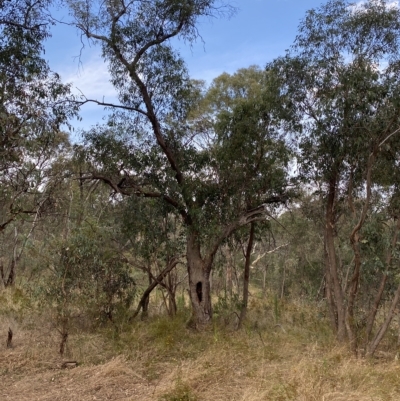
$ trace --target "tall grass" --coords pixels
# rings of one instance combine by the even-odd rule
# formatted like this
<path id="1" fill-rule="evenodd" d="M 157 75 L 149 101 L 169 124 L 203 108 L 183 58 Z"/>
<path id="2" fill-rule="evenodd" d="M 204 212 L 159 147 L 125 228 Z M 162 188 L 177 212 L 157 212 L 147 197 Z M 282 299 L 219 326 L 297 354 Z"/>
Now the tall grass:
<path id="1" fill-rule="evenodd" d="M 9 291 L 0 295 L 3 302 L 0 308 L 0 338 L 5 339 L 9 324 L 17 324 L 13 349 L 0 348 L 0 377 L 4 383 L 5 393 L 11 399 L 70 400 L 65 392 L 66 386 L 72 390 L 74 399 L 85 401 L 94 399 L 178 401 L 214 401 L 237 400 L 256 401 L 267 400 L 278 401 L 291 400 L 295 401 L 400 400 L 400 365 L 396 358 L 396 347 L 387 347 L 372 360 L 357 359 L 344 347 L 338 345 L 329 328 L 323 306 L 301 301 L 286 301 L 272 297 L 264 299 L 253 297 L 249 305 L 248 318 L 240 331 L 223 319 L 217 319 L 210 330 L 199 333 L 188 328 L 189 312 L 184 309 L 173 318 L 165 316 L 153 316 L 144 321 L 138 320 L 129 325 L 125 324 L 117 331 L 112 324 L 102 326 L 95 331 L 86 331 L 83 325 L 74 326 L 68 340 L 68 354 L 64 358 L 78 360 L 79 368 L 61 371 L 58 366 L 63 359 L 58 356 L 57 332 L 46 315 L 35 310 L 34 305 L 26 306 L 24 295 Z"/>

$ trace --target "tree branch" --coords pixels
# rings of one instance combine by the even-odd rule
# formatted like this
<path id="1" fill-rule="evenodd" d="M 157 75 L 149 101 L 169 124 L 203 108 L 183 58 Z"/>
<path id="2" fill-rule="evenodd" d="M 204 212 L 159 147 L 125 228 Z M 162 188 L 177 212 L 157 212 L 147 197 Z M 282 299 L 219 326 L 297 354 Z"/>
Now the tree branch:
<path id="1" fill-rule="evenodd" d="M 206 259 L 207 261 L 206 266 L 211 265 L 211 262 L 219 248 L 220 244 L 227 238 L 235 231 L 241 227 L 253 222 L 260 222 L 272 217 L 268 212 L 266 208 L 266 204 L 281 203 L 285 203 L 289 197 L 285 194 L 278 196 L 272 196 L 263 200 L 263 203 L 255 208 L 248 210 L 233 222 L 227 225 L 218 238 L 214 242 L 209 253 L 208 254 Z"/>
<path id="2" fill-rule="evenodd" d="M 164 35 L 149 42 L 140 49 L 131 63 L 129 63 L 123 55 L 121 50 L 115 40 L 116 23 L 120 17 L 119 14 L 113 18 L 111 29 L 111 38 L 102 35 L 98 35 L 91 32 L 88 27 L 78 24 L 77 27 L 82 30 L 87 37 L 99 40 L 106 43 L 113 51 L 117 58 L 125 67 L 131 78 L 136 84 L 142 96 L 143 101 L 146 107 L 147 111 L 135 110 L 146 116 L 149 120 L 152 126 L 156 139 L 162 150 L 166 156 L 171 167 L 175 171 L 178 184 L 182 185 L 183 181 L 183 175 L 171 150 L 166 143 L 161 131 L 161 127 L 155 112 L 152 101 L 146 86 L 136 72 L 136 66 L 143 54 L 152 46 L 158 45 L 175 36 L 181 31 L 184 25 L 184 20 L 182 19 L 177 27 L 170 34 Z"/>
<path id="3" fill-rule="evenodd" d="M 157 285 L 160 284 L 167 274 L 174 269 L 179 262 L 178 260 L 174 259 L 173 259 L 163 271 L 156 277 L 154 277 L 151 273 L 151 275 L 154 280 L 145 291 L 142 296 L 140 301 L 139 302 L 138 306 L 133 314 L 129 319 L 130 321 L 134 320 L 139 313 L 143 306 L 145 301 L 150 294 Z M 147 268 L 145 270 L 148 272 Z"/>
<path id="4" fill-rule="evenodd" d="M 4 19 L 1 19 L 0 21 L 0 25 L 8 25 L 24 29 L 28 31 L 31 31 L 47 25 L 47 23 L 32 25 L 34 26 L 30 26 L 26 24 L 23 24 L 8 20 Z"/>
<path id="5" fill-rule="evenodd" d="M 91 174 L 90 176 L 82 177 L 78 178 L 81 180 L 99 180 L 105 183 L 111 187 L 116 193 L 126 196 L 130 196 L 135 195 L 140 197 L 151 198 L 161 198 L 176 209 L 182 217 L 186 224 L 190 225 L 191 221 L 190 217 L 184 207 L 175 200 L 168 195 L 157 192 L 151 192 L 143 190 L 140 186 L 133 185 L 132 187 L 124 187 L 120 184 L 116 184 L 113 180 L 105 176 L 97 174 Z M 132 189 L 132 191 L 128 191 L 127 189 Z"/>
<path id="6" fill-rule="evenodd" d="M 184 25 L 185 20 L 181 20 L 177 27 L 170 33 L 159 37 L 154 40 L 149 42 L 140 49 L 133 60 L 131 64 L 131 66 L 136 66 L 142 55 L 151 47 L 160 44 L 173 37 L 174 37 L 179 34 L 179 33 L 182 29 Z"/>
<path id="7" fill-rule="evenodd" d="M 85 100 L 82 101 L 74 100 L 71 102 L 76 104 L 83 105 L 87 103 L 95 103 L 95 104 L 107 107 L 111 107 L 116 109 L 120 109 L 137 112 L 147 117 L 149 117 L 148 116 L 147 112 L 139 108 L 134 107 L 130 106 L 127 106 L 119 104 L 110 103 L 102 101 L 103 102 L 93 99 L 87 99 L 79 89 L 78 89 L 81 93 Z"/>
<path id="8" fill-rule="evenodd" d="M 4 230 L 5 230 L 5 229 L 9 223 L 10 224 L 15 218 L 15 216 L 14 216 L 10 218 L 0 225 L 0 232 Z"/>

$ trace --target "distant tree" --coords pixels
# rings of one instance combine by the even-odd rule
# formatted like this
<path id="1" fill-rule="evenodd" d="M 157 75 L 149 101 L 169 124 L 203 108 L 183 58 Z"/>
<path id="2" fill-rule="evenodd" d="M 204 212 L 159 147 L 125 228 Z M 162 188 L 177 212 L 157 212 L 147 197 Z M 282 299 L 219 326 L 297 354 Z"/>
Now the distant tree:
<path id="1" fill-rule="evenodd" d="M 77 109 L 62 101 L 69 92 L 69 86 L 62 84 L 58 75 L 51 72 L 43 57 L 43 42 L 49 35 L 49 22 L 45 10 L 49 3 L 47 0 L 31 1 L 11 1 L 1 1 L 0 16 L 0 178 L 3 191 L 10 192 L 7 204 L 0 218 L 0 232 L 21 213 L 36 214 L 37 208 L 31 204 L 18 204 L 22 194 L 26 194 L 34 179 L 29 172 L 27 165 L 34 163 L 35 153 L 45 152 L 60 128 Z"/>
<path id="2" fill-rule="evenodd" d="M 299 139 L 300 152 L 298 161 L 302 176 L 322 191 L 325 203 L 324 233 L 326 254 L 326 268 L 325 273 L 328 297 L 335 301 L 330 304 L 332 318 L 340 340 L 349 339 L 355 350 L 357 342 L 354 323 L 354 308 L 359 287 L 362 261 L 361 252 L 361 231 L 370 211 L 372 188 L 380 180 L 376 166 L 385 146 L 394 146 L 400 134 L 399 104 L 400 98 L 399 64 L 400 22 L 399 10 L 380 0 L 367 1 L 356 7 L 343 0 L 331 0 L 319 8 L 309 11 L 299 27 L 299 32 L 294 45 L 284 56 L 266 67 L 281 76 L 283 88 L 289 99 L 288 107 L 295 107 L 302 128 Z M 354 265 L 347 282 L 347 276 L 341 269 L 335 244 L 338 228 L 338 222 L 347 204 L 352 225 L 348 239 L 354 253 Z M 362 203 L 354 204 L 355 197 L 363 198 Z"/>
<path id="3" fill-rule="evenodd" d="M 29 218 L 35 221 L 42 212 L 52 186 L 45 176 L 52 154 L 62 143 L 60 129 L 61 125 L 67 123 L 69 117 L 76 112 L 76 106 L 65 101 L 70 86 L 62 84 L 58 75 L 51 72 L 43 57 L 43 42 L 49 35 L 49 19 L 45 10 L 50 3 L 46 0 L 33 1 L 29 0 L 17 1 L 0 1 L 0 182 L 0 233 L 17 220 Z M 18 252 L 13 252 L 14 256 L 8 269 L 1 263 L 3 281 L 7 286 L 15 282 L 15 268 Z M 15 227 L 14 239 L 15 245 L 18 235 Z"/>
<path id="4" fill-rule="evenodd" d="M 63 160 L 71 156 L 68 136 L 64 133 L 51 134 L 51 139 L 38 137 L 29 143 L 25 142 L 20 148 L 21 156 L 19 160 L 12 163 L 0 173 L 0 215 L 4 220 L 3 226 L 0 232 L 0 284 L 7 286 L 14 285 L 17 275 L 18 265 L 21 260 L 24 251 L 37 226 L 47 217 L 56 214 L 57 206 L 60 201 L 60 189 L 64 180 L 69 178 L 68 172 L 59 168 Z"/>
<path id="5" fill-rule="evenodd" d="M 281 100 L 272 93 L 277 89 L 273 75 L 264 71 L 257 66 L 251 66 L 239 70 L 232 75 L 225 73 L 214 79 L 207 91 L 201 103 L 199 109 L 209 122 L 215 121 L 214 128 L 217 134 L 221 153 L 217 159 L 222 161 L 220 168 L 227 169 L 222 173 L 233 177 L 228 181 L 233 193 L 244 195 L 235 197 L 249 208 L 262 202 L 264 194 L 256 187 L 261 184 L 270 189 L 275 188 L 278 194 L 290 181 L 285 182 L 285 170 L 275 169 L 281 163 L 285 164 L 289 162 L 291 154 L 288 144 L 286 130 L 291 130 L 291 110 L 281 109 Z M 263 230 L 260 226 L 256 231 L 256 222 L 252 222 L 249 228 L 242 229 L 238 235 L 233 235 L 233 241 L 238 241 L 242 249 L 244 262 L 243 269 L 243 292 L 240 311 L 239 327 L 245 319 L 248 301 L 251 262 L 253 247 Z M 261 127 L 263 123 L 269 124 L 270 131 L 268 137 Z M 253 175 L 256 170 L 261 177 L 253 181 Z M 270 229 L 270 225 L 264 224 L 264 233 Z M 260 126 L 260 117 L 263 122 Z M 271 208 L 268 213 L 273 213 Z M 244 247 L 243 242 L 248 242 Z"/>

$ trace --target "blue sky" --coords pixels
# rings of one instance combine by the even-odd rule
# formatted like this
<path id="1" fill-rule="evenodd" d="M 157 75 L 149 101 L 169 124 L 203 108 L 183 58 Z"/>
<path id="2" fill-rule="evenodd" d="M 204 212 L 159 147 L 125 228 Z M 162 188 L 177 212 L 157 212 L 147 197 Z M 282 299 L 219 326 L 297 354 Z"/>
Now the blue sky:
<path id="1" fill-rule="evenodd" d="M 200 40 L 191 48 L 179 42 L 179 49 L 187 64 L 192 78 L 203 79 L 209 82 L 223 72 L 233 73 L 237 70 L 255 64 L 262 66 L 276 57 L 284 54 L 285 50 L 292 44 L 297 32 L 298 23 L 304 17 L 307 10 L 320 6 L 323 0 L 231 0 L 230 3 L 238 9 L 236 14 L 229 19 L 205 19 L 201 21 L 198 27 L 204 43 Z M 81 44 L 79 35 L 72 28 L 60 25 L 55 27 L 52 38 L 46 43 L 46 56 L 52 69 L 58 72 L 65 82 L 72 82 L 75 91 L 81 90 L 88 98 L 104 99 L 109 102 L 115 100 L 115 93 L 109 81 L 108 71 L 101 58 L 99 48 L 85 46 L 80 57 Z M 100 106 L 88 105 L 82 109 L 81 115 L 83 120 L 72 122 L 76 128 L 87 128 L 91 125 L 101 121 L 104 111 Z M 57 14 L 59 19 L 68 20 L 68 16 L 65 11 L 60 10 Z"/>

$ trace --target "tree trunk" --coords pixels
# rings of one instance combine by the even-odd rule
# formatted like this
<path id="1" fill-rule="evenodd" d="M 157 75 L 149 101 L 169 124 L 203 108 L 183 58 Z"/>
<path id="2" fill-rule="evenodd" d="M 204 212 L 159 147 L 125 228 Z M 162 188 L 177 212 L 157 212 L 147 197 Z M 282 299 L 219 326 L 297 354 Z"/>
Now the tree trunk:
<path id="1" fill-rule="evenodd" d="M 393 235 L 390 249 L 387 250 L 385 264 L 385 268 L 386 270 L 382 277 L 379 288 L 376 295 L 374 299 L 373 305 L 370 311 L 367 319 L 366 332 L 366 337 L 365 341 L 366 345 L 365 349 L 367 349 L 367 345 L 368 345 L 375 319 L 383 294 L 386 284 L 388 277 L 388 273 L 391 266 L 393 254 L 397 243 L 399 230 L 400 230 L 400 218 L 397 218 L 394 234 Z"/>
<path id="2" fill-rule="evenodd" d="M 229 261 L 226 268 L 226 273 L 225 292 L 225 297 L 230 299 L 231 300 L 232 298 L 233 290 L 232 267 L 231 261 Z"/>
<path id="3" fill-rule="evenodd" d="M 400 297 L 400 284 L 396 291 L 390 307 L 390 309 L 385 321 L 381 326 L 372 342 L 370 344 L 367 351 L 366 356 L 368 357 L 373 356 L 377 348 L 387 331 L 395 313 Z"/>
<path id="4" fill-rule="evenodd" d="M 360 232 L 365 222 L 369 208 L 371 196 L 371 182 L 372 168 L 374 164 L 376 153 L 378 149 L 375 145 L 374 151 L 369 155 L 366 174 L 366 198 L 362 208 L 362 210 L 357 223 L 353 229 L 350 236 L 350 241 L 354 254 L 354 269 L 349 288 L 347 300 L 346 321 L 346 325 L 348 336 L 350 340 L 351 349 L 355 354 L 357 351 L 357 338 L 354 323 L 354 311 L 356 296 L 358 292 L 360 277 L 361 263 L 360 236 Z M 352 196 L 351 192 L 352 184 L 352 176 L 350 176 L 349 189 L 349 203 L 354 211 L 354 207 L 352 204 Z"/>
<path id="5" fill-rule="evenodd" d="M 174 259 L 174 260 L 170 261 L 166 268 L 156 277 L 153 276 L 150 269 L 147 270 L 149 277 L 149 283 L 151 283 L 147 289 L 144 292 L 141 298 L 135 311 L 129 320 L 131 321 L 135 319 L 141 310 L 143 310 L 144 315 L 141 316 L 146 317 L 147 311 L 148 311 L 149 297 L 154 288 L 162 282 L 167 274 L 178 264 L 178 260 Z"/>
<path id="6" fill-rule="evenodd" d="M 0 263 L 0 277 L 1 279 L 0 288 L 4 288 L 6 283 L 4 270 L 4 266 L 2 260 Z"/>
<path id="7" fill-rule="evenodd" d="M 211 269 L 211 261 L 206 264 L 201 256 L 200 247 L 196 233 L 189 233 L 187 243 L 187 264 L 189 279 L 189 291 L 192 308 L 192 317 L 190 325 L 199 330 L 207 328 L 211 323 L 212 316 L 211 293 L 210 277 Z"/>
<path id="8" fill-rule="evenodd" d="M 253 221 L 250 226 L 250 232 L 245 257 L 244 275 L 243 290 L 243 297 L 238 327 L 239 328 L 241 327 L 246 316 L 247 310 L 249 290 L 248 291 L 249 285 L 250 269 L 251 253 L 253 248 L 254 238 L 255 223 Z"/>
<path id="9" fill-rule="evenodd" d="M 348 338 L 349 338 L 351 351 L 356 355 L 357 353 L 357 340 L 356 329 L 354 323 L 354 310 L 356 297 L 358 290 L 360 277 L 361 263 L 361 255 L 359 243 L 359 237 L 358 232 L 353 236 L 352 234 L 351 240 L 351 244 L 353 249 L 354 255 L 354 269 L 350 284 L 348 291 L 347 301 L 346 316 L 346 327 Z"/>
<path id="10" fill-rule="evenodd" d="M 324 245 L 325 269 L 325 296 L 328 303 L 329 313 L 331 326 L 334 333 L 337 333 L 338 329 L 338 324 L 337 309 L 334 301 L 333 294 L 334 290 L 333 281 L 331 276 L 330 269 L 329 260 L 326 248 L 326 242 Z"/>
<path id="11" fill-rule="evenodd" d="M 266 280 L 267 276 L 268 264 L 265 264 L 265 265 L 263 269 L 263 285 L 262 290 L 263 298 L 267 297 L 266 296 Z"/>
<path id="12" fill-rule="evenodd" d="M 5 284 L 6 287 L 14 286 L 15 285 L 16 267 L 16 261 L 14 258 L 11 260 L 9 274 L 8 273 L 8 278 Z"/>
<path id="13" fill-rule="evenodd" d="M 174 317 L 177 313 L 176 294 L 176 277 L 173 277 L 170 272 L 167 277 L 168 279 L 168 284 L 167 288 L 168 294 L 168 306 L 169 314 Z"/>
<path id="14" fill-rule="evenodd" d="M 335 224 L 335 214 L 334 210 L 336 194 L 336 179 L 334 176 L 329 183 L 329 191 L 327 200 L 325 220 L 325 236 L 327 255 L 328 256 L 326 261 L 328 264 L 327 268 L 329 269 L 332 280 L 335 303 L 337 314 L 337 336 L 338 340 L 342 342 L 346 340 L 345 309 L 344 302 L 344 298 L 338 271 L 335 246 L 334 240 L 335 236 L 334 230 Z"/>
<path id="15" fill-rule="evenodd" d="M 141 319 L 143 320 L 147 319 L 148 315 L 149 306 L 150 302 L 150 292 L 147 292 L 144 296 L 144 298 L 142 304 L 142 310 Z M 152 284 L 152 276 L 151 271 L 149 266 L 148 278 L 149 288 Z"/>

